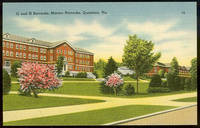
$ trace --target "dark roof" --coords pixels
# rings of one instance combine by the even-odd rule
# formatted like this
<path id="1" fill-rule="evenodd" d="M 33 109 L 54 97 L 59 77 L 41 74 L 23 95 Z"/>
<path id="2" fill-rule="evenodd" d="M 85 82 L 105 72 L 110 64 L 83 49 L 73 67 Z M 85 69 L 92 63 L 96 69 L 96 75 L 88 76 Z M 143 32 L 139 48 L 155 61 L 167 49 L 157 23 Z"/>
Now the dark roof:
<path id="1" fill-rule="evenodd" d="M 40 40 L 34 38 L 30 38 L 14 35 L 9 33 L 5 33 L 4 35 L 3 33 L 3 38 L 4 40 L 8 40 L 20 42 L 26 43 L 32 45 L 36 45 L 45 47 L 50 48 L 52 48 L 64 43 L 66 43 L 76 51 L 76 52 L 81 53 L 92 54 L 93 56 L 93 53 L 86 50 L 85 49 L 72 46 L 69 42 L 65 40 L 53 42 L 49 42 Z"/>

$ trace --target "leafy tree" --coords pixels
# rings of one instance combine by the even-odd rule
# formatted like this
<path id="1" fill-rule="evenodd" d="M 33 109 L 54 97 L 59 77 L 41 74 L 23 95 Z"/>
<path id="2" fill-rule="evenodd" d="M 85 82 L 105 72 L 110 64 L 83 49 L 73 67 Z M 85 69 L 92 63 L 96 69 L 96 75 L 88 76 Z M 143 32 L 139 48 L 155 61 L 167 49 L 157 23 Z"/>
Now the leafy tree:
<path id="1" fill-rule="evenodd" d="M 20 61 L 14 61 L 12 65 L 11 66 L 11 76 L 15 77 L 19 77 L 17 75 L 17 68 L 20 68 L 21 67 L 21 63 L 23 62 Z"/>
<path id="2" fill-rule="evenodd" d="M 108 62 L 104 68 L 104 77 L 106 77 L 111 74 L 115 72 L 113 71 L 116 71 L 118 67 L 117 68 L 117 63 L 115 61 L 111 56 L 108 60 Z"/>
<path id="3" fill-rule="evenodd" d="M 62 83 L 61 82 L 55 75 L 55 73 L 54 66 L 52 65 L 42 64 L 26 62 L 23 62 L 21 68 L 18 69 L 18 75 L 20 78 L 20 92 L 22 92 L 28 94 L 28 93 L 31 94 L 31 91 L 34 95 L 34 97 L 38 97 L 38 93 L 42 92 L 43 91 L 48 89 L 49 90 L 53 90 L 61 86 Z"/>
<path id="4" fill-rule="evenodd" d="M 191 62 L 191 66 L 190 71 L 191 77 L 192 89 L 196 89 L 197 87 L 197 58 L 196 57 L 192 59 Z"/>
<path id="5" fill-rule="evenodd" d="M 11 80 L 10 76 L 6 70 L 4 68 L 3 70 L 3 95 L 6 94 L 8 94 L 10 90 L 11 86 Z"/>
<path id="6" fill-rule="evenodd" d="M 176 57 L 174 57 L 171 62 L 170 64 L 171 66 L 169 70 L 172 74 L 176 76 L 179 75 L 179 65 Z"/>
<path id="7" fill-rule="evenodd" d="M 125 42 L 127 43 L 126 44 L 124 48 L 124 52 L 122 62 L 123 60 L 124 65 L 128 67 L 130 69 L 134 70 L 135 72 L 137 83 L 137 94 L 138 92 L 138 81 L 140 76 L 145 73 L 152 69 L 153 66 L 157 61 L 160 58 L 161 54 L 162 53 L 158 53 L 154 54 L 152 51 L 154 47 L 154 44 L 150 41 L 143 40 L 139 38 L 135 35 L 133 36 L 129 36 L 129 40 Z"/>
<path id="8" fill-rule="evenodd" d="M 105 67 L 106 63 L 107 62 L 102 59 L 99 59 L 98 61 L 94 63 L 94 72 L 95 70 L 97 74 L 98 72 L 98 77 L 103 77 L 104 76 L 104 72 L 103 71 Z"/>
<path id="9" fill-rule="evenodd" d="M 164 79 L 164 75 L 165 71 L 162 69 L 160 69 L 158 73 L 162 79 L 163 77 Z"/>
<path id="10" fill-rule="evenodd" d="M 57 75 L 58 76 L 59 76 L 63 69 L 64 61 L 64 56 L 58 56 L 58 59 L 56 63 Z"/>

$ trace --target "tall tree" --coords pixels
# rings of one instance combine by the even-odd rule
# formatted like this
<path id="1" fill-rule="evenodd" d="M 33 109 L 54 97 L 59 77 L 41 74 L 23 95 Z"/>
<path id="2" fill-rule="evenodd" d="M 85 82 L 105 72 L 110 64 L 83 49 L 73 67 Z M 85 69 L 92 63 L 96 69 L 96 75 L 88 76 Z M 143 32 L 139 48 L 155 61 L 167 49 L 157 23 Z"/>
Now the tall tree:
<path id="1" fill-rule="evenodd" d="M 170 72 L 176 76 L 179 74 L 179 65 L 176 57 L 173 57 L 173 58 L 170 64 L 171 65 L 170 70 Z"/>
<path id="2" fill-rule="evenodd" d="M 161 55 L 161 53 L 156 53 L 155 55 L 152 51 L 154 47 L 154 44 L 150 41 L 143 40 L 139 38 L 135 35 L 131 36 L 129 36 L 129 40 L 127 42 L 126 40 L 126 45 L 124 47 L 124 52 L 122 60 L 125 66 L 126 66 L 130 69 L 134 70 L 136 75 L 137 83 L 137 94 L 138 92 L 138 82 L 139 78 L 142 74 L 146 73 L 150 70 L 160 57 Z"/>
<path id="3" fill-rule="evenodd" d="M 58 56 L 58 59 L 56 63 L 57 75 L 58 76 L 59 76 L 63 69 L 64 61 L 64 56 Z"/>
<path id="4" fill-rule="evenodd" d="M 113 71 L 116 71 L 118 67 L 117 68 L 117 63 L 115 61 L 112 57 L 112 55 L 108 60 L 108 62 L 105 67 L 104 70 L 104 77 L 106 77 L 111 74 L 115 72 Z"/>
<path id="5" fill-rule="evenodd" d="M 191 78 L 192 85 L 192 89 L 196 89 L 197 85 L 197 58 L 196 57 L 192 59 L 191 62 L 191 66 L 190 70 Z"/>
<path id="6" fill-rule="evenodd" d="M 11 76 L 16 77 L 18 77 L 17 73 L 17 69 L 21 67 L 22 62 L 20 61 L 14 61 L 12 65 L 11 66 Z"/>

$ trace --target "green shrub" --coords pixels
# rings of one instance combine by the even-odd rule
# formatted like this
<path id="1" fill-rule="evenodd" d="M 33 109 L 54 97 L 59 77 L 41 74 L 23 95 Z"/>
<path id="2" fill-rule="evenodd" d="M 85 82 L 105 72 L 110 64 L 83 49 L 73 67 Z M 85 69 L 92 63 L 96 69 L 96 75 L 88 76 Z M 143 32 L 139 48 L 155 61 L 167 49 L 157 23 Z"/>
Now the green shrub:
<path id="1" fill-rule="evenodd" d="M 14 61 L 12 65 L 11 66 L 11 76 L 16 77 L 18 77 L 17 72 L 18 71 L 17 68 L 20 68 L 22 63 L 21 61 Z"/>
<path id="2" fill-rule="evenodd" d="M 11 88 L 11 80 L 10 76 L 6 70 L 4 68 L 3 70 L 3 94 L 8 94 Z"/>
<path id="3" fill-rule="evenodd" d="M 70 72 L 68 71 L 65 72 L 65 77 L 69 77 L 70 76 Z"/>
<path id="4" fill-rule="evenodd" d="M 112 88 L 108 86 L 106 86 L 104 81 L 103 80 L 100 84 L 100 91 L 104 94 L 114 94 L 114 92 L 113 88 Z"/>
<path id="5" fill-rule="evenodd" d="M 191 78 L 186 78 L 185 81 L 184 89 L 190 91 L 191 89 Z"/>
<path id="6" fill-rule="evenodd" d="M 167 81 L 162 81 L 162 87 L 165 87 L 166 89 L 167 85 Z"/>
<path id="7" fill-rule="evenodd" d="M 125 84 L 123 88 L 126 95 L 133 95 L 135 93 L 135 89 L 134 86 L 129 83 L 130 84 Z"/>
<path id="8" fill-rule="evenodd" d="M 168 73 L 166 71 L 164 74 L 164 78 L 167 78 Z"/>
<path id="9" fill-rule="evenodd" d="M 148 89 L 148 93 L 164 93 L 169 92 L 171 91 L 167 88 L 163 87 L 149 87 Z"/>
<path id="10" fill-rule="evenodd" d="M 96 77 L 97 79 L 98 77 L 98 75 L 96 71 L 93 72 L 93 73 Z"/>
<path id="11" fill-rule="evenodd" d="M 175 90 L 174 87 L 174 78 L 175 76 L 171 73 L 169 72 L 167 75 L 167 85 L 170 90 Z"/>
<path id="12" fill-rule="evenodd" d="M 149 84 L 149 87 L 161 87 L 162 80 L 161 79 L 160 75 L 156 74 L 157 75 L 153 75 Z"/>
<path id="13" fill-rule="evenodd" d="M 184 90 L 185 82 L 185 78 L 184 77 L 180 77 L 180 90 Z"/>
<path id="14" fill-rule="evenodd" d="M 176 91 L 181 90 L 180 79 L 180 77 L 179 76 L 175 76 L 174 79 L 174 90 Z"/>
<path id="15" fill-rule="evenodd" d="M 87 73 L 85 72 L 79 72 L 76 76 L 76 78 L 87 78 Z"/>

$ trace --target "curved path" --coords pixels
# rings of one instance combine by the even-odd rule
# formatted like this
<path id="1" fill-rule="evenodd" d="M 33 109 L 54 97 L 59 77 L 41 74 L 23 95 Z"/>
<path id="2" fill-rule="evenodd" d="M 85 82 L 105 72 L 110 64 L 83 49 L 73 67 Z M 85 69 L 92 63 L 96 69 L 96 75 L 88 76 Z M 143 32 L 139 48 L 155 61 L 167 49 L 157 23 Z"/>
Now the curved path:
<path id="1" fill-rule="evenodd" d="M 173 106 L 177 106 L 177 107 L 190 105 L 197 104 L 197 102 L 181 102 L 171 101 L 173 100 L 183 98 L 198 96 L 196 92 L 191 92 L 193 93 L 188 93 L 178 94 L 163 96 L 154 97 L 140 98 L 133 99 L 127 98 L 117 98 L 109 97 L 93 96 L 89 96 L 71 95 L 61 94 L 57 94 L 43 93 L 38 95 L 42 96 L 46 96 L 61 97 L 79 98 L 90 99 L 94 99 L 105 100 L 106 102 L 77 105 L 66 106 L 56 107 L 45 108 L 33 109 L 20 110 L 8 111 L 4 111 L 3 114 L 3 122 L 14 121 L 27 119 L 43 117 L 58 115 L 65 114 L 80 112 L 93 110 L 110 108 L 115 107 L 129 105 L 156 105 Z M 17 92 L 9 92 L 12 94 L 17 94 Z"/>

